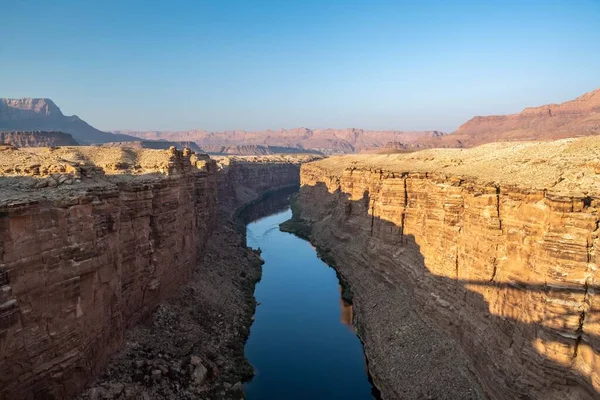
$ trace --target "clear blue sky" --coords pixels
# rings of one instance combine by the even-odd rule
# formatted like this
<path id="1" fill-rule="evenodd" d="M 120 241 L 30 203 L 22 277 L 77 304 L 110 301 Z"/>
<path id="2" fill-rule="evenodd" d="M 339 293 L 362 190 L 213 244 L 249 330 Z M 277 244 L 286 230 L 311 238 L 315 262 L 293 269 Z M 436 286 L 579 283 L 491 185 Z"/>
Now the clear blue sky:
<path id="1" fill-rule="evenodd" d="M 479 0 L 475 1 L 327 0 L 256 0 L 172 1 L 2 0 L 0 7 L 0 97 L 50 97 L 68 114 L 76 114 L 100 129 L 257 129 L 289 127 L 358 127 L 376 129 L 435 129 L 451 131 L 473 115 L 516 112 L 526 106 L 568 100 L 600 86 L 600 0 Z"/>

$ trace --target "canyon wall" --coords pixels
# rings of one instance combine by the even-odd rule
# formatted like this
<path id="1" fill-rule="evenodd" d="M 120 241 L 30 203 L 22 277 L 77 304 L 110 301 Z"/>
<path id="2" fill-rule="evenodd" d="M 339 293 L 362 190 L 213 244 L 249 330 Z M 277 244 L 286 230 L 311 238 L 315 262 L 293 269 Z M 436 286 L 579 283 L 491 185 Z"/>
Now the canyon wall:
<path id="1" fill-rule="evenodd" d="M 219 188 L 219 203 L 225 205 L 224 209 L 235 214 L 242 207 L 258 200 L 266 193 L 289 188 L 299 187 L 300 181 L 300 164 L 322 158 L 316 155 L 268 155 L 261 156 L 214 157 L 217 161 L 220 169 Z"/>
<path id="2" fill-rule="evenodd" d="M 492 399 L 591 399 L 600 397 L 600 316 L 598 312 L 597 255 L 600 197 L 600 139 L 587 138 L 543 143 L 493 144 L 467 150 L 431 150 L 404 155 L 335 157 L 301 166 L 300 216 L 312 227 L 311 240 L 329 257 L 353 290 L 357 321 L 374 379 L 386 399 L 426 396 L 446 399 L 454 379 L 426 382 L 424 376 L 436 374 L 436 363 L 424 368 L 431 359 L 449 362 L 465 357 L 478 382 L 465 383 L 475 389 L 480 384 Z M 453 340 L 459 351 L 447 360 L 454 348 L 437 348 L 434 339 L 422 346 L 418 341 L 436 331 Z M 420 392 L 406 392 L 402 385 L 429 384 Z M 411 324 L 416 319 L 428 325 Z M 459 398 L 478 398 L 474 396 L 463 394 Z"/>
<path id="3" fill-rule="evenodd" d="M 33 149 L 27 153 L 16 150 L 5 150 L 0 154 L 2 195 L 0 205 L 0 399 L 68 398 L 74 395 L 102 369 L 108 356 L 122 345 L 124 330 L 138 322 L 156 308 L 159 302 L 183 284 L 198 262 L 215 221 L 216 211 L 216 165 L 214 161 L 178 151 L 138 151 L 90 148 L 63 148 L 59 150 Z"/>
<path id="4" fill-rule="evenodd" d="M 8 146 L 0 151 L 0 399 L 71 398 L 94 380 L 103 369 L 108 358 L 123 346 L 125 331 L 151 315 L 160 303 L 173 296 L 187 304 L 190 299 L 180 291 L 193 278 L 212 282 L 226 272 L 236 275 L 220 289 L 232 293 L 230 301 L 239 304 L 249 325 L 252 311 L 243 306 L 253 291 L 236 289 L 240 273 L 252 280 L 255 273 L 239 271 L 235 268 L 223 268 L 228 259 L 216 259 L 222 248 L 248 262 L 247 250 L 230 249 L 235 236 L 226 230 L 231 218 L 244 204 L 256 201 L 266 193 L 299 186 L 299 164 L 305 157 L 222 158 L 219 162 L 186 149 L 182 152 L 172 148 L 166 151 L 111 147 L 29 148 L 25 151 Z M 203 262 L 208 242 L 217 240 L 207 261 Z M 151 334 L 170 338 L 170 327 Z M 210 283 L 199 282 L 196 286 L 213 289 Z M 237 346 L 243 360 L 243 341 Z M 184 332 L 178 332 L 178 339 L 190 336 Z M 209 268 L 214 265 L 223 269 L 219 272 Z M 222 342 L 232 334 L 223 332 Z M 117 362 L 117 371 L 127 371 Z M 236 266 L 246 266 L 242 261 L 236 261 Z M 131 380 L 118 383 L 131 385 Z"/>

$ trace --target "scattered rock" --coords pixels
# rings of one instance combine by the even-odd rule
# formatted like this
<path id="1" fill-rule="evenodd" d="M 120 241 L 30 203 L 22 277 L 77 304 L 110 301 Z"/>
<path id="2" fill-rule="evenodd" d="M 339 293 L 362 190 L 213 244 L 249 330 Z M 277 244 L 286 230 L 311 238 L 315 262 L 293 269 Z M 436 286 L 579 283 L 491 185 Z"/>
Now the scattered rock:
<path id="1" fill-rule="evenodd" d="M 238 382 L 231 387 L 231 391 L 234 392 L 243 393 L 243 384 L 240 382 Z"/>
<path id="2" fill-rule="evenodd" d="M 191 376 L 192 379 L 194 383 L 198 385 L 202 385 L 206 380 L 208 376 L 208 371 L 206 367 L 205 367 L 201 364 L 199 364 L 194 370 Z"/>

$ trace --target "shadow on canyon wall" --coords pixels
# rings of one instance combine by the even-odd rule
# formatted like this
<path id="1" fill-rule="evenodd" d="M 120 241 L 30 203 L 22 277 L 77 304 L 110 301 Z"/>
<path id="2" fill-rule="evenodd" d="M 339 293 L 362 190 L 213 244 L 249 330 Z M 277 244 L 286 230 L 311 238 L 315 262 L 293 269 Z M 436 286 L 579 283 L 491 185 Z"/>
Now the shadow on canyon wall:
<path id="1" fill-rule="evenodd" d="M 241 222 L 245 225 L 272 214 L 286 210 L 290 205 L 290 196 L 297 192 L 299 187 L 294 186 L 292 187 L 288 187 L 281 190 L 273 191 L 267 193 L 256 201 L 242 208 L 239 212 L 238 216 Z"/>
<path id="2" fill-rule="evenodd" d="M 600 336 L 586 330 L 585 321 L 593 326 L 598 322 L 593 307 L 585 308 L 584 303 L 591 303 L 587 296 L 600 292 L 600 286 L 592 285 L 554 284 L 539 283 L 454 278 L 433 274 L 414 235 L 404 233 L 401 225 L 371 215 L 369 193 L 365 192 L 361 200 L 351 200 L 349 194 L 339 191 L 329 192 L 326 184 L 320 182 L 314 186 L 302 187 L 301 192 L 308 188 L 311 200 L 317 197 L 323 213 L 317 216 L 327 229 L 331 229 L 333 240 L 323 243 L 319 240 L 314 243 L 319 246 L 338 246 L 337 250 L 324 248 L 325 252 L 346 252 L 346 246 L 361 246 L 365 260 L 374 260 L 361 266 L 390 283 L 387 287 L 402 286 L 408 289 L 413 310 L 451 336 L 468 356 L 477 374 L 489 395 L 494 398 L 540 399 L 545 398 L 593 399 L 600 398 L 596 382 L 600 367 L 598 360 Z M 341 275 L 348 266 L 338 265 Z M 402 249 L 398 257 L 392 255 Z M 464 268 L 458 262 L 455 268 Z M 498 314 L 492 309 L 505 311 Z"/>

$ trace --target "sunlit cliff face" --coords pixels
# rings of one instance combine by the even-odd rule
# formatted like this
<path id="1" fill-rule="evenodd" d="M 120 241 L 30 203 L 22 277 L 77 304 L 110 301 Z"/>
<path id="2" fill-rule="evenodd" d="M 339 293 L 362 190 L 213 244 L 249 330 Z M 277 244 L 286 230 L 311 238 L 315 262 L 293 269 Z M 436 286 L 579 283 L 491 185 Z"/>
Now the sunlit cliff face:
<path id="1" fill-rule="evenodd" d="M 398 284 L 413 285 L 416 306 L 428 310 L 427 315 L 456 337 L 473 359 L 487 359 L 487 366 L 479 370 L 481 374 L 497 375 L 489 380 L 519 379 L 517 385 L 544 392 L 539 383 L 573 386 L 575 380 L 600 392 L 599 333 L 595 278 L 600 200 L 589 196 L 571 196 L 511 185 L 491 185 L 476 179 L 464 179 L 438 173 L 399 173 L 365 168 L 329 169 L 325 162 L 305 165 L 301 171 L 303 212 L 315 225 L 314 231 L 332 246 L 337 242 L 346 241 L 336 252 L 363 252 L 350 258 L 371 260 L 369 268 L 381 270 Z M 574 374 L 567 378 L 564 370 Z"/>

